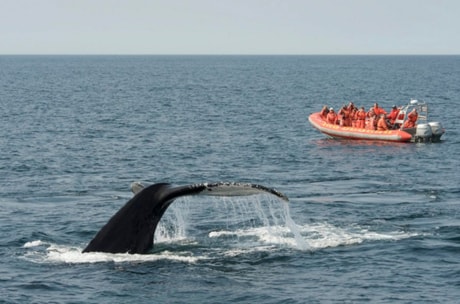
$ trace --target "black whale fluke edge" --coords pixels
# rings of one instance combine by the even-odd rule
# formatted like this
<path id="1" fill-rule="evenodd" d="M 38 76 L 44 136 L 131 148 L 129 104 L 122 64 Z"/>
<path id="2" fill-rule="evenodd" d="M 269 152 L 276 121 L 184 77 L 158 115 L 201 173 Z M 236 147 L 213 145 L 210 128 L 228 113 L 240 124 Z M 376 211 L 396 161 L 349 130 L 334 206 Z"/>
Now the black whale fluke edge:
<path id="1" fill-rule="evenodd" d="M 153 237 L 159 221 L 171 203 L 176 199 L 183 196 L 198 195 L 223 196 L 245 196 L 265 193 L 274 195 L 284 201 L 288 201 L 287 196 L 280 192 L 272 188 L 256 184 L 232 182 L 202 183 L 174 187 L 170 184 L 166 183 L 161 183 L 155 184 L 145 187 L 139 182 L 135 182 L 131 184 L 131 189 L 135 195 L 132 199 L 125 204 L 101 229 L 83 251 L 84 252 L 129 253 L 134 254 L 142 254 L 147 252 L 153 248 Z"/>
<path id="2" fill-rule="evenodd" d="M 191 189 L 198 189 L 201 191 L 195 194 L 215 196 L 245 196 L 266 193 L 274 195 L 283 200 L 287 202 L 289 201 L 288 197 L 282 193 L 273 188 L 270 188 L 262 185 L 250 183 L 232 182 L 217 182 L 213 183 L 203 183 L 187 185 L 182 187 L 188 187 Z M 130 187 L 133 193 L 136 194 L 146 187 L 140 182 L 133 182 Z"/>

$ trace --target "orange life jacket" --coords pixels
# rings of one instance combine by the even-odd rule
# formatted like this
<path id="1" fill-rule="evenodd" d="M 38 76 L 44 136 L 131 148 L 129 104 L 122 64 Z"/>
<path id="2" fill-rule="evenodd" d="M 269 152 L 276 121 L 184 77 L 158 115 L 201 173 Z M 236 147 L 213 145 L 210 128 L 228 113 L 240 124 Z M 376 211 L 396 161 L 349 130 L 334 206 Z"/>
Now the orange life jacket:
<path id="1" fill-rule="evenodd" d="M 416 121 L 418 117 L 418 113 L 414 111 L 411 111 L 408 115 L 408 119 L 414 122 L 415 124 L 415 120 Z"/>
<path id="2" fill-rule="evenodd" d="M 358 111 L 356 114 L 356 127 L 359 128 L 365 128 L 365 123 L 366 113 L 363 111 Z"/>
<path id="3" fill-rule="evenodd" d="M 403 125 L 403 128 L 411 128 L 415 127 L 415 121 L 413 121 L 410 119 L 409 119 L 405 121 Z"/>
<path id="4" fill-rule="evenodd" d="M 367 122 L 366 127 L 366 129 L 375 130 L 375 117 L 373 116 L 371 116 Z"/>
<path id="5" fill-rule="evenodd" d="M 327 107 L 325 107 L 321 110 L 320 114 L 323 119 L 327 119 L 327 114 L 329 110 Z"/>
<path id="6" fill-rule="evenodd" d="M 377 107 L 374 106 L 374 113 L 378 116 L 382 114 L 387 114 L 387 113 L 383 108 Z"/>
<path id="7" fill-rule="evenodd" d="M 384 117 L 381 117 L 378 121 L 377 126 L 377 130 L 381 131 L 388 130 L 388 126 L 386 122 Z"/>
<path id="8" fill-rule="evenodd" d="M 337 120 L 337 114 L 334 112 L 329 112 L 327 116 L 327 122 L 331 124 L 336 124 Z"/>
<path id="9" fill-rule="evenodd" d="M 392 109 L 390 113 L 387 117 L 390 121 L 391 123 L 395 123 L 394 122 L 398 116 L 399 112 L 399 109 Z"/>

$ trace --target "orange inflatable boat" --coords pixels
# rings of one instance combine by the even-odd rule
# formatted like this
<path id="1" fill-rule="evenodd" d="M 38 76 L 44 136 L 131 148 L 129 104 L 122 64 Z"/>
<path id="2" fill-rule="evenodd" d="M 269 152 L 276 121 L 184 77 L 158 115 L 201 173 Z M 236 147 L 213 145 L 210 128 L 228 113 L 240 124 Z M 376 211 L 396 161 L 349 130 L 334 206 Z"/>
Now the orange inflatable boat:
<path id="1" fill-rule="evenodd" d="M 312 125 L 321 132 L 331 137 L 336 138 L 348 139 L 369 140 L 380 140 L 387 141 L 406 142 L 412 140 L 412 135 L 404 131 L 398 130 L 391 130 L 381 131 L 364 129 L 360 128 L 350 127 L 343 127 L 335 124 L 331 124 L 322 119 L 320 112 L 314 113 L 309 116 L 309 120 Z"/>
<path id="2" fill-rule="evenodd" d="M 387 130 L 383 131 L 344 126 L 329 123 L 323 119 L 320 112 L 314 113 L 309 116 L 309 121 L 316 129 L 332 138 L 360 140 L 373 140 L 397 142 L 438 142 L 445 131 L 439 122 L 427 122 L 427 116 L 428 108 L 425 102 L 421 102 L 416 100 L 411 100 L 408 105 L 401 107 L 399 113 L 400 113 L 396 123 L 402 126 L 407 119 L 411 109 L 416 108 L 419 113 L 417 124 L 411 128 L 402 128 L 391 130 Z"/>

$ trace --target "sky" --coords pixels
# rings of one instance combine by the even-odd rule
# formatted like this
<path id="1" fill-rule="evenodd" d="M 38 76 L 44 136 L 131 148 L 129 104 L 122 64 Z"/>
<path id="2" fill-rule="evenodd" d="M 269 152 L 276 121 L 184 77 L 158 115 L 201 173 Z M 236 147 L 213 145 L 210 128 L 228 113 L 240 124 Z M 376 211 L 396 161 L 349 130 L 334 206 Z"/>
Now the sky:
<path id="1" fill-rule="evenodd" d="M 0 0 L 0 54 L 223 54 L 299 54 L 460 54 L 460 0 Z"/>

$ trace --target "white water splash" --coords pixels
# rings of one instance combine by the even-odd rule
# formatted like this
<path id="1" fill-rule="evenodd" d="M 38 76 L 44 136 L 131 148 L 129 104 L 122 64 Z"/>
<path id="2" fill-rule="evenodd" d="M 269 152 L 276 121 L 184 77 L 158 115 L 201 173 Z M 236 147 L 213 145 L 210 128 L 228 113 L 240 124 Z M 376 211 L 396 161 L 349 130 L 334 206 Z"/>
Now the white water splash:
<path id="1" fill-rule="evenodd" d="M 72 264 L 93 263 L 112 262 L 116 263 L 135 262 L 147 262 L 164 260 L 168 260 L 186 263 L 195 263 L 198 261 L 206 258 L 205 256 L 197 257 L 190 252 L 175 252 L 165 251 L 155 254 L 135 254 L 121 253 L 117 254 L 98 252 L 82 253 L 82 248 L 58 245 L 44 242 L 39 240 L 35 241 L 29 242 L 22 247 L 31 249 L 35 247 L 47 247 L 43 250 L 31 250 L 23 257 L 26 259 L 38 263 L 61 263 Z"/>
<path id="2" fill-rule="evenodd" d="M 365 228 L 355 225 L 344 227 L 338 227 L 328 223 L 315 223 L 317 224 L 305 225 L 300 227 L 301 234 L 305 237 L 307 241 L 310 245 L 312 250 L 316 250 L 325 248 L 343 246 L 359 244 L 366 241 L 394 241 L 414 237 L 418 235 L 417 233 L 413 233 L 397 231 L 387 232 L 379 232 L 371 231 Z"/>
<path id="3" fill-rule="evenodd" d="M 42 263 L 89 263 L 112 262 L 116 263 L 133 262 L 147 262 L 163 260 L 168 260 L 186 263 L 195 263 L 202 260 L 223 256 L 234 256 L 246 253 L 264 251 L 272 251 L 286 248 L 295 250 L 308 251 L 318 250 L 326 248 L 359 244 L 365 241 L 393 241 L 417 236 L 417 234 L 398 231 L 388 232 L 376 232 L 353 224 L 345 227 L 339 227 L 326 222 L 320 223 L 298 225 L 292 220 L 288 203 L 277 200 L 262 200 L 257 196 L 249 198 L 221 198 L 197 202 L 196 199 L 186 198 L 172 205 L 165 214 L 158 226 L 155 236 L 155 242 L 156 246 L 163 244 L 180 244 L 185 246 L 176 247 L 173 251 L 163 251 L 152 254 L 134 254 L 82 253 L 82 248 L 58 245 L 36 240 L 25 243 L 23 247 L 27 250 L 25 258 L 32 261 Z M 198 253 L 191 251 L 190 246 L 199 248 Z M 201 206 L 196 204 L 206 204 L 206 209 Z M 209 241 L 213 245 L 206 245 Z"/>
<path id="4" fill-rule="evenodd" d="M 41 240 L 37 240 L 29 242 L 28 242 L 23 245 L 24 248 L 30 248 L 40 246 L 44 244 Z"/>
<path id="5" fill-rule="evenodd" d="M 165 214 L 157 229 L 155 236 L 155 243 L 168 242 L 189 239 L 189 230 L 194 229 L 196 224 L 210 227 L 209 238 L 227 237 L 232 236 L 240 239 L 252 237 L 265 244 L 273 244 L 302 250 L 306 250 L 310 247 L 305 240 L 301 237 L 299 228 L 292 219 L 289 213 L 289 204 L 271 196 L 263 195 L 259 196 L 230 198 L 215 198 L 211 200 L 201 201 L 200 204 L 205 204 L 206 208 L 196 206 L 196 198 L 184 198 L 172 205 Z M 209 214 L 216 215 L 209 219 Z M 215 225 L 218 229 L 212 229 Z M 244 246 L 240 241 L 239 245 Z"/>

